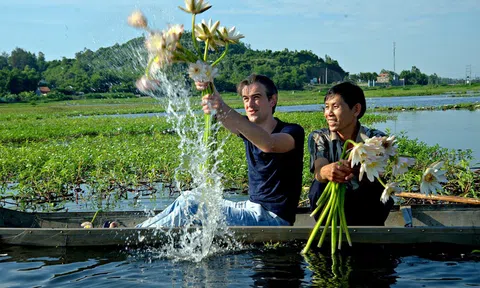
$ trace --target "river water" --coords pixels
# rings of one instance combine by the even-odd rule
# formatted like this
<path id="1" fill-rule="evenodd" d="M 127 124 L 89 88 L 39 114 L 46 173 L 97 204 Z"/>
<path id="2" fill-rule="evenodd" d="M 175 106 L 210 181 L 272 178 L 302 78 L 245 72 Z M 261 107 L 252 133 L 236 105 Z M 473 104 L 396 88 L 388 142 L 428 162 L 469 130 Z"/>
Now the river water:
<path id="1" fill-rule="evenodd" d="M 392 113 L 398 117 L 394 120 L 389 120 L 384 123 L 376 123 L 375 128 L 384 131 L 389 129 L 393 135 L 404 131 L 409 138 L 414 139 L 418 139 L 430 145 L 434 145 L 438 143 L 441 147 L 452 149 L 471 149 L 474 159 L 471 163 L 471 167 L 480 167 L 480 110 L 471 111 L 467 110 L 447 110 L 443 111 L 415 111 Z"/>
<path id="2" fill-rule="evenodd" d="M 2 277 L 0 287 L 170 287 L 478 287 L 480 283 L 480 257 L 467 250 L 446 248 L 396 247 L 359 246 L 335 257 L 336 265 L 332 269 L 332 259 L 328 250 L 314 253 L 304 258 L 300 253 L 301 245 L 291 244 L 275 248 L 260 246 L 212 256 L 197 263 L 175 261 L 157 258 L 153 249 L 145 251 L 114 249 L 34 248 L 0 247 L 0 269 Z"/>

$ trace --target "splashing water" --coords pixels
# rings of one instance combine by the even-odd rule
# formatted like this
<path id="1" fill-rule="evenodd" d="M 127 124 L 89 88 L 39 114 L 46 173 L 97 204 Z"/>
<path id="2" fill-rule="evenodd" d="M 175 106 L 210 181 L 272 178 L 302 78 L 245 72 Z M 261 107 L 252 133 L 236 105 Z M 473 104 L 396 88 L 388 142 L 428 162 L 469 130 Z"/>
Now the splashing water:
<path id="1" fill-rule="evenodd" d="M 221 179 L 221 174 L 218 169 L 221 162 L 219 155 L 223 152 L 224 141 L 213 141 L 208 145 L 203 142 L 204 121 L 202 113 L 193 110 L 191 105 L 192 97 L 191 89 L 187 86 L 184 79 L 185 69 L 181 70 L 180 67 L 171 67 L 168 73 L 164 71 L 159 71 L 152 75 L 156 84 L 145 93 L 155 98 L 166 105 L 167 120 L 179 138 L 178 146 L 181 152 L 180 157 L 180 165 L 176 168 L 175 177 L 175 185 L 179 191 L 185 186 L 181 179 L 190 179 L 191 194 L 199 205 L 197 214 L 192 215 L 187 212 L 181 213 L 187 217 L 185 226 L 181 227 L 179 233 L 175 229 L 157 230 L 161 233 L 166 233 L 165 243 L 161 243 L 160 248 L 147 248 L 150 258 L 167 258 L 180 261 L 184 260 L 198 262 L 211 255 L 239 249 L 243 249 L 241 244 L 236 242 L 229 231 L 225 221 L 225 216 L 221 208 L 223 199 L 223 187 Z M 147 60 L 146 55 L 141 48 L 132 46 L 131 56 L 126 59 L 132 59 L 132 67 L 138 71 L 140 67 L 145 67 Z M 217 123 L 212 125 L 212 134 L 215 135 L 221 126 Z M 205 163 L 209 161 L 213 164 L 209 168 Z M 195 225 L 199 223 L 203 224 L 200 228 Z M 135 241 L 128 241 L 141 243 L 142 239 Z"/>

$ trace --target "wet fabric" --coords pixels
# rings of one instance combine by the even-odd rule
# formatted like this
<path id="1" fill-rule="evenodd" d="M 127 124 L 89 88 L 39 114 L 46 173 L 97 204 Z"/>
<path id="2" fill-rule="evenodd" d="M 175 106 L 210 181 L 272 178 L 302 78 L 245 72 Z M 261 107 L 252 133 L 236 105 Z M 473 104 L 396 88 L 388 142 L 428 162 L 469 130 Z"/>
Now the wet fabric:
<path id="1" fill-rule="evenodd" d="M 195 195 L 195 192 L 190 191 L 186 191 L 160 213 L 155 216 L 148 219 L 135 227 L 139 228 L 156 227 L 156 228 L 165 227 L 180 227 L 188 224 L 203 225 L 196 215 L 203 213 L 203 218 L 207 219 L 208 214 L 206 209 L 198 208 L 202 206 L 198 200 L 200 195 Z M 227 226 L 286 226 L 291 224 L 287 221 L 282 219 L 274 213 L 267 210 L 259 204 L 248 201 L 240 201 L 238 202 L 222 199 L 221 207 Z"/>

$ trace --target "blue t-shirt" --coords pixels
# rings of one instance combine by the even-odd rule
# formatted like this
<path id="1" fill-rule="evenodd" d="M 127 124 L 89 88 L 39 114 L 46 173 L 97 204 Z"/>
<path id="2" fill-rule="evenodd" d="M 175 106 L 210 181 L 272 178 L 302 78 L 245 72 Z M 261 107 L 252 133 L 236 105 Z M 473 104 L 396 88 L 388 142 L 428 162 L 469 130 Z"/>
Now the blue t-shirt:
<path id="1" fill-rule="evenodd" d="M 295 148 L 289 152 L 283 153 L 267 153 L 263 152 L 244 137 L 240 135 L 244 141 L 246 149 L 246 155 L 248 167 L 249 189 L 249 198 L 251 202 L 257 203 L 293 225 L 295 218 L 296 211 L 302 188 L 302 178 L 304 143 L 305 134 L 304 129 L 300 125 L 287 123 L 281 121 L 276 118 L 277 124 L 272 133 L 285 133 L 289 134 L 294 138 L 295 144 Z"/>

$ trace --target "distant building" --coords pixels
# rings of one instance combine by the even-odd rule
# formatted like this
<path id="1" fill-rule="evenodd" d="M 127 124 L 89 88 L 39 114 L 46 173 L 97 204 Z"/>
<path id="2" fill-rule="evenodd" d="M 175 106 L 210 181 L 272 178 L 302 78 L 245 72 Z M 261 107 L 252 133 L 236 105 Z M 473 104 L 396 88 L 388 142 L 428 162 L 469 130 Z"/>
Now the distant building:
<path id="1" fill-rule="evenodd" d="M 379 84 L 390 84 L 392 79 L 389 73 L 380 73 L 377 77 L 376 83 Z"/>
<path id="2" fill-rule="evenodd" d="M 41 86 L 40 88 L 39 86 L 35 92 L 38 96 L 45 96 L 50 92 L 52 91 L 47 87 L 45 86 Z"/>

